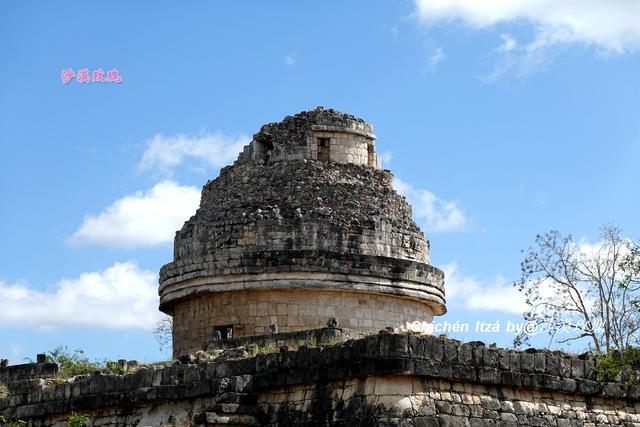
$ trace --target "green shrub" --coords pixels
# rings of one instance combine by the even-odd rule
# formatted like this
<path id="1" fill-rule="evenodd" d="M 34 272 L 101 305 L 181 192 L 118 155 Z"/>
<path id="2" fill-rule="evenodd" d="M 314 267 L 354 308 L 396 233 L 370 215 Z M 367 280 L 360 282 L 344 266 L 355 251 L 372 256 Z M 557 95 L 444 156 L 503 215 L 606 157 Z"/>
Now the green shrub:
<path id="1" fill-rule="evenodd" d="M 118 375 L 122 375 L 126 372 L 124 368 L 120 363 L 113 361 L 106 360 L 104 364 L 105 364 L 105 370 L 109 373 L 117 374 Z"/>
<path id="2" fill-rule="evenodd" d="M 0 427 L 21 427 L 26 425 L 27 424 L 25 421 L 14 418 L 12 419 L 8 419 L 2 416 L 0 416 Z"/>
<path id="3" fill-rule="evenodd" d="M 77 349 L 72 352 L 65 346 L 60 346 L 47 353 L 47 361 L 58 364 L 59 369 L 58 374 L 58 378 L 69 378 L 78 375 L 91 373 L 101 369 L 101 367 L 98 363 L 90 361 L 84 354 L 84 350 Z"/>
<path id="4" fill-rule="evenodd" d="M 599 380 L 606 381 L 614 381 L 619 374 L 627 368 L 640 369 L 640 348 L 629 347 L 623 354 L 616 350 L 610 350 L 606 353 L 601 354 L 599 357 L 599 363 L 597 371 L 597 376 Z M 631 384 L 639 381 L 637 379 L 633 378 L 627 382 Z"/>
<path id="5" fill-rule="evenodd" d="M 90 418 L 86 415 L 84 414 L 79 414 L 75 412 L 72 412 L 67 423 L 67 427 L 86 427 Z"/>

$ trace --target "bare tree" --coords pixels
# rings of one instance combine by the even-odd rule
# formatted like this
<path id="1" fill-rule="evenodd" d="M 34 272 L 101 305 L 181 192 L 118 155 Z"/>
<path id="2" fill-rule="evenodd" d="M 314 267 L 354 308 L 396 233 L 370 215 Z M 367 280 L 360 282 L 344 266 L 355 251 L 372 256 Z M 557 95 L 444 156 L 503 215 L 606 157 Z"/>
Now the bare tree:
<path id="1" fill-rule="evenodd" d="M 640 289 L 640 246 L 632 242 L 629 245 L 629 253 L 624 257 L 620 267 L 624 271 L 625 275 L 621 286 L 625 288 L 634 295 L 632 302 L 635 306 L 637 310 L 640 310 L 640 301 L 634 296 Z"/>
<path id="2" fill-rule="evenodd" d="M 525 257 L 521 264 L 521 279 L 513 284 L 523 293 L 530 308 L 524 315 L 525 320 L 548 332 L 559 344 L 584 338 L 589 339 L 598 352 L 616 349 L 623 351 L 629 346 L 637 343 L 640 326 L 640 313 L 634 303 L 638 298 L 638 286 L 625 286 L 625 272 L 621 268 L 633 245 L 629 239 L 621 237 L 621 230 L 614 226 L 604 226 L 599 241 L 594 245 L 576 243 L 571 235 L 563 237 L 555 230 L 536 237 L 536 244 L 525 252 Z M 528 341 L 527 329 L 516 337 L 514 344 L 518 345 Z"/>
<path id="3" fill-rule="evenodd" d="M 159 345 L 160 351 L 164 353 L 172 349 L 172 316 L 164 315 L 154 326 L 153 330 L 153 334 Z"/>

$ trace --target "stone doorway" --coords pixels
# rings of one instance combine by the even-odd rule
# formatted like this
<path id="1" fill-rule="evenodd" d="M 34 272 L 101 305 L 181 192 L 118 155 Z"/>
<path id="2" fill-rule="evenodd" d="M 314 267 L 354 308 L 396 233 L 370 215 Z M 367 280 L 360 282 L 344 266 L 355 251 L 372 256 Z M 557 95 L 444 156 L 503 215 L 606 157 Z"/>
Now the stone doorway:
<path id="1" fill-rule="evenodd" d="M 330 161 L 330 138 L 318 138 L 317 151 L 317 159 L 319 160 L 326 161 Z"/>

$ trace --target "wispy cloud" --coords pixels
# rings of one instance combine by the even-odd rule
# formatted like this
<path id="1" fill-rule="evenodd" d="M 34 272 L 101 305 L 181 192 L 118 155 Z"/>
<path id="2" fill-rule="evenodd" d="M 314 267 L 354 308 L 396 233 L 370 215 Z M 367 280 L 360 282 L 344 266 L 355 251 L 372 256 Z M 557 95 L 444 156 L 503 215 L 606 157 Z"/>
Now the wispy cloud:
<path id="1" fill-rule="evenodd" d="M 284 61 L 286 65 L 291 66 L 295 64 L 296 62 L 295 58 L 293 54 L 290 53 L 285 56 Z"/>
<path id="2" fill-rule="evenodd" d="M 500 38 L 502 39 L 502 44 L 496 49 L 498 52 L 505 53 L 510 52 L 517 48 L 518 46 L 518 42 L 512 35 L 504 33 L 506 34 L 501 34 Z"/>
<path id="3" fill-rule="evenodd" d="M 461 209 L 453 202 L 441 199 L 428 190 L 415 188 L 409 184 L 395 177 L 393 181 L 393 186 L 396 191 L 406 197 L 413 208 L 413 214 L 416 219 L 427 231 L 438 232 L 448 232 L 464 230 L 468 226 L 470 221 Z"/>
<path id="4" fill-rule="evenodd" d="M 477 311 L 496 311 L 511 314 L 522 315 L 528 308 L 524 295 L 502 276 L 498 275 L 491 280 L 483 280 L 471 275 L 465 275 L 461 273 L 456 263 L 451 263 L 444 266 L 446 295 L 448 303 L 456 302 L 461 303 L 466 309 Z"/>
<path id="5" fill-rule="evenodd" d="M 434 71 L 439 64 L 445 60 L 446 56 L 443 51 L 442 47 L 437 47 L 431 54 L 427 60 L 425 67 L 427 71 Z"/>
<path id="6" fill-rule="evenodd" d="M 640 26 L 637 21 L 640 14 L 640 2 L 632 0 L 493 0 L 482 2 L 462 0 L 414 0 L 416 8 L 416 15 L 423 24 L 430 26 L 442 23 L 458 22 L 474 30 L 494 28 L 502 24 L 527 23 L 533 28 L 534 35 L 532 39 L 520 44 L 513 36 L 506 34 L 501 35 L 502 43 L 493 52 L 505 55 L 496 62 L 494 71 L 483 76 L 484 81 L 494 80 L 508 72 L 514 72 L 518 75 L 523 76 L 546 65 L 558 47 L 578 44 L 595 48 L 602 55 L 618 55 L 640 50 Z"/>
<path id="7" fill-rule="evenodd" d="M 157 307 L 157 274 L 140 268 L 133 262 L 117 263 L 103 271 L 84 273 L 73 279 L 65 279 L 58 282 L 52 291 L 42 291 L 24 283 L 10 284 L 0 281 L 0 324 L 42 329 L 47 329 L 71 325 L 110 328 L 134 328 L 151 329 L 160 316 Z"/>
<path id="8" fill-rule="evenodd" d="M 489 54 L 487 58 L 490 63 L 490 70 L 486 72 L 476 75 L 478 79 L 486 83 L 494 82 L 507 75 L 514 75 L 519 78 L 523 78 L 540 71 L 548 69 L 560 52 L 562 45 L 547 43 L 543 40 L 534 40 L 533 42 L 520 44 L 515 37 L 509 34 L 501 34 L 502 43 Z"/>
<path id="9" fill-rule="evenodd" d="M 241 135 L 237 137 L 231 137 L 219 132 L 212 133 L 203 133 L 197 136 L 180 135 L 166 136 L 159 134 L 147 141 L 145 151 L 138 165 L 138 170 L 158 172 L 169 176 L 173 171 L 173 169 L 189 158 L 203 160 L 210 166 L 217 168 L 227 165 L 234 161 L 245 145 L 250 143 L 251 138 L 245 135 Z"/>
<path id="10" fill-rule="evenodd" d="M 546 206 L 548 201 L 548 196 L 546 193 L 539 191 L 536 196 L 535 203 L 537 206 L 542 207 Z"/>
<path id="11" fill-rule="evenodd" d="M 161 245 L 172 242 L 176 230 L 180 229 L 185 221 L 191 217 L 198 207 L 200 198 L 200 192 L 197 188 L 190 186 L 182 186 L 170 180 L 166 180 L 157 184 L 149 190 L 145 192 L 140 191 L 117 200 L 100 214 L 87 216 L 78 230 L 72 235 L 71 242 L 77 244 L 88 244 L 130 248 Z"/>

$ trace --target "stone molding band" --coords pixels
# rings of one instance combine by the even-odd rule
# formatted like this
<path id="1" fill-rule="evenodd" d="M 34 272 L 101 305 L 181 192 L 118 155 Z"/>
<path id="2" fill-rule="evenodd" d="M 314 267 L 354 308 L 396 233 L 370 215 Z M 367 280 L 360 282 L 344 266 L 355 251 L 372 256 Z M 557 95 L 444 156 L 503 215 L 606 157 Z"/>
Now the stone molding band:
<path id="1" fill-rule="evenodd" d="M 380 294 L 413 299 L 425 303 L 430 306 L 437 315 L 446 313 L 445 296 L 442 287 L 442 282 L 435 284 L 428 284 L 409 281 L 397 280 L 371 275 L 330 273 L 320 272 L 272 272 L 259 274 L 236 274 L 212 276 L 206 275 L 178 281 L 174 279 L 169 282 L 163 282 L 160 287 L 160 310 L 170 312 L 175 304 L 186 298 L 204 293 L 210 293 L 249 290 L 306 290 L 351 291 Z"/>
<path id="2" fill-rule="evenodd" d="M 240 253 L 233 259 L 218 259 L 212 255 L 207 256 L 193 257 L 187 260 L 180 260 L 165 265 L 160 269 L 160 285 L 172 283 L 205 275 L 256 274 L 286 271 L 336 273 L 383 277 L 393 280 L 417 282 L 436 287 L 444 293 L 444 273 L 439 269 L 423 262 L 374 255 L 348 254 L 330 251 L 306 250 L 283 250 L 279 251 L 249 252 Z"/>
<path id="3" fill-rule="evenodd" d="M 338 126 L 324 125 L 312 125 L 311 130 L 319 132 L 332 132 L 349 133 L 358 135 L 363 136 L 367 138 L 372 140 L 372 141 L 377 139 L 375 135 L 365 130 L 349 127 Z"/>

